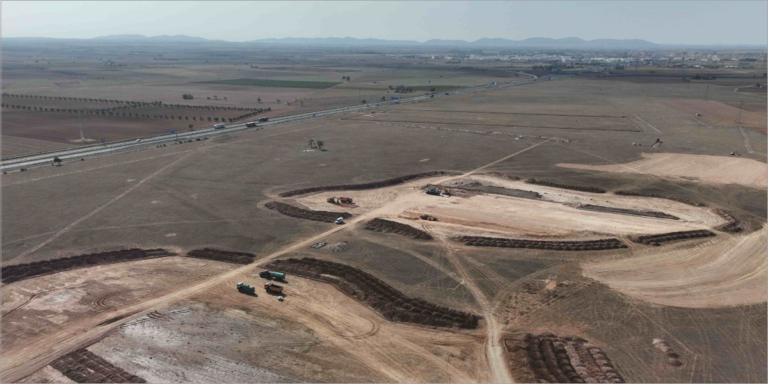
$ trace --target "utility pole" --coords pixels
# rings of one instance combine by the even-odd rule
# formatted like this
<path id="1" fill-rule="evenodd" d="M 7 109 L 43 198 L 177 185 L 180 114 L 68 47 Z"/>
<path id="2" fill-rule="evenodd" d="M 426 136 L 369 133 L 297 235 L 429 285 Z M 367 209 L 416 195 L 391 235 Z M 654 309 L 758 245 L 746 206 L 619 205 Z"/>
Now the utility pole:
<path id="1" fill-rule="evenodd" d="M 79 113 L 78 115 L 79 119 L 80 131 L 80 137 L 82 142 L 85 143 L 86 141 L 85 137 L 84 136 L 82 125 L 81 115 Z"/>

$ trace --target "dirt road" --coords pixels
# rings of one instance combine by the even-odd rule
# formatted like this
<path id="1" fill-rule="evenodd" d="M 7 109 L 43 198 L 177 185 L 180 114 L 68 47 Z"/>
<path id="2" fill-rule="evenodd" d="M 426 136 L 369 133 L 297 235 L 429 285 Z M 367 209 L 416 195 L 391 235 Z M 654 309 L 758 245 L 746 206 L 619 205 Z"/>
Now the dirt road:
<path id="1" fill-rule="evenodd" d="M 219 284 L 251 272 L 260 266 L 280 256 L 307 246 L 337 232 L 352 228 L 355 224 L 374 218 L 381 212 L 386 212 L 386 205 L 352 219 L 345 226 L 337 226 L 332 229 L 293 244 L 261 259 L 257 262 L 213 277 L 204 281 L 180 287 L 174 292 L 161 296 L 152 298 L 112 311 L 103 313 L 88 319 L 69 324 L 53 333 L 41 336 L 10 350 L 3 350 L 0 356 L 2 363 L 0 379 L 4 382 L 16 382 L 42 368 L 58 357 L 94 343 L 122 324 L 156 310 L 211 288 Z M 498 382 L 511 382 L 504 360 L 503 351 L 498 342 L 499 330 L 493 316 L 486 316 L 489 338 L 488 359 L 494 373 L 494 379 Z M 445 177 L 438 182 L 446 182 L 456 178 L 465 177 L 548 142 L 545 140 L 503 158 L 480 167 L 461 175 Z M 484 302 L 483 308 L 491 309 L 481 291 L 475 287 L 475 295 L 479 302 Z M 389 204 L 395 204 L 408 198 L 407 193 Z M 465 280 L 470 286 L 471 280 L 465 275 Z"/>

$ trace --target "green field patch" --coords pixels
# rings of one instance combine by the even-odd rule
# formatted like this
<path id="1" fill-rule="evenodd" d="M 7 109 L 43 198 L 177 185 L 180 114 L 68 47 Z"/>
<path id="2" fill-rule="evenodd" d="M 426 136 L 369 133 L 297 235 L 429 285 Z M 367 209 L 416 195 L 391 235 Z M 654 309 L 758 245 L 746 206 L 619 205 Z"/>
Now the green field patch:
<path id="1" fill-rule="evenodd" d="M 270 80 L 266 79 L 233 79 L 229 80 L 221 80 L 197 82 L 195 83 L 212 84 L 243 85 L 250 86 L 278 87 L 295 88 L 324 89 L 340 84 L 339 82 L 327 82 L 305 81 Z"/>

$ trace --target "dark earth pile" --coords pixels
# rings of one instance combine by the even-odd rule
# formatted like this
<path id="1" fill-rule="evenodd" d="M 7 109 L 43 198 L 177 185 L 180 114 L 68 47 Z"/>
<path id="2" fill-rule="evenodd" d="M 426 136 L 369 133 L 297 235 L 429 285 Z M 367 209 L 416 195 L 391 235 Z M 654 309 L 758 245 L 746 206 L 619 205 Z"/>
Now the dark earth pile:
<path id="1" fill-rule="evenodd" d="M 81 349 L 63 356 L 53 361 L 50 365 L 70 379 L 78 383 L 147 383 L 144 379 L 126 372 L 120 368 L 113 365 L 107 361 L 85 349 Z"/>
<path id="2" fill-rule="evenodd" d="M 249 264 L 253 262 L 256 256 L 250 253 L 236 252 L 225 251 L 206 248 L 189 251 L 187 255 L 188 257 L 213 260 L 238 264 Z"/>
<path id="3" fill-rule="evenodd" d="M 295 206 L 280 202 L 273 202 L 275 201 L 264 204 L 267 208 L 278 211 L 280 213 L 291 217 L 329 223 L 334 223 L 338 217 L 342 217 L 346 219 L 352 216 L 352 215 L 346 212 L 341 213 L 337 212 L 306 210 Z"/>
<path id="4" fill-rule="evenodd" d="M 474 314 L 469 313 L 437 305 L 420 298 L 411 298 L 377 278 L 368 273 L 344 264 L 312 258 L 277 260 L 268 265 L 268 269 L 319 280 L 333 285 L 346 294 L 365 303 L 377 311 L 388 320 L 421 324 L 429 326 L 450 327 L 455 326 L 460 328 L 473 329 L 477 328 L 480 317 Z"/>
<path id="5" fill-rule="evenodd" d="M 607 239 L 580 241 L 549 241 L 527 240 L 472 236 L 461 236 L 457 240 L 469 246 L 503 247 L 510 248 L 519 248 L 540 249 L 562 251 L 577 251 L 606 250 L 624 248 L 628 247 L 618 239 Z"/>
<path id="6" fill-rule="evenodd" d="M 47 274 L 60 272 L 72 269 L 86 267 L 138 260 L 170 256 L 175 256 L 175 253 L 169 252 L 164 249 L 150 249 L 146 250 L 138 249 L 128 249 L 126 250 L 89 254 L 35 262 L 24 264 L 11 265 L 2 267 L 2 283 L 10 283 L 28 278 Z"/>
<path id="7" fill-rule="evenodd" d="M 412 174 L 375 182 L 356 184 L 337 185 L 312 187 L 283 192 L 278 195 L 281 197 L 290 197 L 310 193 L 329 191 L 354 190 L 360 190 L 381 188 L 404 183 L 421 178 L 445 175 L 449 173 L 442 171 L 433 171 L 424 173 Z"/>
<path id="8" fill-rule="evenodd" d="M 378 218 L 375 218 L 367 223 L 364 229 L 384 233 L 392 233 L 416 239 L 429 240 L 434 239 L 431 235 L 423 231 L 401 223 Z"/>

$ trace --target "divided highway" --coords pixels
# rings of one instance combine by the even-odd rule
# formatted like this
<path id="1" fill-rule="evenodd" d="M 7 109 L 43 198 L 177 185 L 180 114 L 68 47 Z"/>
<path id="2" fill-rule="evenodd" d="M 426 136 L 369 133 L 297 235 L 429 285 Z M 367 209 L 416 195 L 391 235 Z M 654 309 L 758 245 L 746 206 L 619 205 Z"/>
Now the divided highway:
<path id="1" fill-rule="evenodd" d="M 245 122 L 229 125 L 223 129 L 216 129 L 210 128 L 202 130 L 117 141 L 103 144 L 94 144 L 66 149 L 5 158 L 0 161 L 0 169 L 4 172 L 18 171 L 23 168 L 31 168 L 51 165 L 55 157 L 60 158 L 63 162 L 74 161 L 81 159 L 118 153 L 135 151 L 154 147 L 158 145 L 172 143 L 178 141 L 194 140 L 198 138 L 263 129 L 264 127 L 305 120 L 383 107 L 398 104 L 408 104 L 426 100 L 441 98 L 453 95 L 471 93 L 531 83 L 538 81 L 535 76 L 524 74 L 531 77 L 523 80 L 499 84 L 491 84 L 431 95 L 422 95 L 401 99 L 355 106 L 337 108 L 307 113 L 271 118 L 268 122 L 260 123 L 255 127 L 246 127 Z"/>

